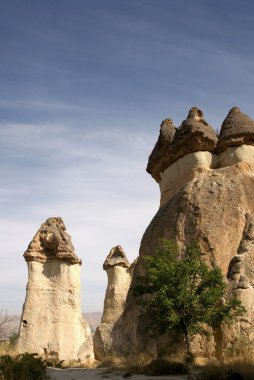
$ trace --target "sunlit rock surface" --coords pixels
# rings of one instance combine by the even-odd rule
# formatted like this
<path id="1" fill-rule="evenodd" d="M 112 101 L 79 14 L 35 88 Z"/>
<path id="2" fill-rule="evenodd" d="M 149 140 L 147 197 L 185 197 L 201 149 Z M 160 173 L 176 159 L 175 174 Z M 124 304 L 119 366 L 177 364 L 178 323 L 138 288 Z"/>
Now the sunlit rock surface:
<path id="1" fill-rule="evenodd" d="M 61 218 L 50 218 L 43 223 L 31 242 L 24 256 L 28 266 L 28 280 L 26 292 L 26 296 L 21 319 L 19 336 L 17 348 L 19 352 L 35 352 L 47 359 L 82 361 L 92 360 L 94 356 L 91 332 L 87 322 L 82 318 L 80 298 L 80 273 L 81 261 L 76 255 L 69 235 Z"/>
<path id="2" fill-rule="evenodd" d="M 103 269 L 107 272 L 108 282 L 104 303 L 104 309 L 101 324 L 97 327 L 94 338 L 94 347 L 95 357 L 101 361 L 107 354 L 111 352 L 112 346 L 112 333 L 113 327 L 116 322 L 120 323 L 121 316 L 123 312 L 125 305 L 127 295 L 131 281 L 135 262 L 130 265 L 126 256 L 126 255 L 121 246 L 117 246 L 112 248 L 103 265 Z"/>
<path id="3" fill-rule="evenodd" d="M 163 149 L 160 137 L 149 159 L 147 170 L 159 184 L 161 192 L 160 208 L 143 235 L 138 259 L 120 325 L 116 323 L 114 327 L 113 351 L 124 355 L 128 353 L 134 354 L 144 352 L 155 356 L 165 346 L 174 353 L 183 347 L 183 340 L 171 335 L 157 340 L 150 335 L 147 323 L 140 314 L 140 308 L 132 293 L 136 277 L 144 272 L 142 258 L 147 255 L 153 255 L 160 243 L 160 238 L 175 239 L 180 249 L 184 250 L 187 244 L 193 239 L 198 240 L 204 261 L 212 267 L 217 266 L 221 269 L 227 283 L 229 292 L 241 299 L 247 311 L 243 317 L 238 318 L 232 326 L 225 327 L 220 331 L 209 330 L 209 335 L 198 335 L 193 338 L 192 347 L 195 354 L 202 357 L 221 356 L 233 347 L 238 338 L 254 339 L 254 277 L 253 272 L 254 252 L 254 122 L 236 107 L 232 109 L 223 124 L 219 137 L 204 120 L 202 112 L 195 107 L 190 110 L 189 116 L 176 132 L 170 124 L 172 134 L 164 143 Z"/>

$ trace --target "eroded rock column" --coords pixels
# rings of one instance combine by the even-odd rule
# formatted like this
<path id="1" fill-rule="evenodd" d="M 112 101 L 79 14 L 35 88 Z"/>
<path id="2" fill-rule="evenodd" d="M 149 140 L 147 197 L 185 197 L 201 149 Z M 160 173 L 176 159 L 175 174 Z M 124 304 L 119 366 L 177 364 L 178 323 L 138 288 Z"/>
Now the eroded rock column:
<path id="1" fill-rule="evenodd" d="M 110 353 L 112 345 L 112 338 L 114 323 L 119 322 L 124 309 L 126 300 L 132 277 L 135 262 L 130 265 L 124 252 L 121 246 L 117 246 L 112 248 L 103 265 L 103 269 L 107 272 L 108 282 L 104 303 L 104 309 L 101 324 L 97 327 L 94 338 L 94 347 L 95 357 L 101 361 L 106 355 Z"/>
<path id="2" fill-rule="evenodd" d="M 35 352 L 47 359 L 82 361 L 93 360 L 93 350 L 92 337 L 89 325 L 82 317 L 80 295 L 80 274 L 81 260 L 77 257 L 69 235 L 61 218 L 49 218 L 40 228 L 29 245 L 24 255 L 28 268 L 28 281 L 26 291 L 26 296 L 21 319 L 18 343 L 17 347 L 19 352 Z"/>
<path id="3" fill-rule="evenodd" d="M 212 357 L 223 358 L 234 348 L 237 341 L 252 342 L 254 337 L 254 278 L 253 274 L 254 248 L 254 120 L 241 112 L 237 106 L 232 108 L 223 122 L 218 138 L 215 132 L 204 119 L 202 111 L 193 106 L 177 131 L 171 122 L 163 123 L 158 140 L 149 158 L 147 170 L 160 185 L 161 193 L 160 208 L 147 228 L 142 238 L 138 260 L 131 285 L 133 287 L 138 276 L 144 272 L 144 264 L 143 257 L 155 254 L 161 243 L 161 238 L 174 239 L 182 253 L 189 241 L 196 240 L 199 244 L 203 260 L 211 267 L 219 267 L 224 276 L 229 296 L 235 296 L 241 300 L 246 310 L 244 315 L 236 319 L 234 324 L 207 333 L 195 336 L 192 341 L 192 351 L 196 357 Z M 149 332 L 149 324 L 142 314 L 140 306 L 130 290 L 120 324 L 115 323 L 113 347 L 114 353 L 120 355 L 146 353 L 153 357 L 166 348 L 169 354 L 182 351 L 183 339 L 178 341 L 171 332 L 166 338 L 155 339 Z"/>
<path id="4" fill-rule="evenodd" d="M 217 167 L 217 156 L 213 152 L 216 146 L 218 139 L 214 130 L 206 121 L 202 111 L 196 107 L 192 107 L 189 111 L 187 118 L 182 123 L 178 129 L 174 126 L 171 119 L 164 120 L 161 125 L 159 137 L 151 154 L 148 161 L 147 170 L 159 184 L 161 193 L 160 206 L 164 206 L 176 193 L 195 177 L 195 172 L 202 168 L 207 169 Z"/>

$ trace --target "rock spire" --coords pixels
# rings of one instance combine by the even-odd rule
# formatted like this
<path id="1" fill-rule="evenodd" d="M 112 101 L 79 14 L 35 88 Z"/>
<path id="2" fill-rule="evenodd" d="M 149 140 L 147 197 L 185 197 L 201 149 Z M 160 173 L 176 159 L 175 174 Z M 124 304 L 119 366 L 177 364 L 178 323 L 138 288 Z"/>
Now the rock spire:
<path id="1" fill-rule="evenodd" d="M 102 360 L 111 351 L 114 331 L 113 333 L 114 326 L 116 322 L 120 323 L 121 316 L 125 307 L 125 303 L 132 277 L 135 264 L 135 262 L 130 265 L 123 249 L 120 245 L 112 248 L 103 265 L 103 269 L 107 272 L 108 282 L 107 288 L 104 301 L 104 308 L 101 323 L 97 328 L 94 337 L 94 351 L 96 359 Z"/>
<path id="2" fill-rule="evenodd" d="M 161 206 L 144 233 L 141 243 L 138 259 L 126 301 L 126 305 L 119 322 L 115 321 L 112 348 L 112 353 L 120 355 L 146 353 L 152 357 L 157 356 L 160 351 L 166 352 L 171 355 L 184 349 L 183 340 L 172 333 L 157 339 L 149 334 L 149 324 L 131 290 L 135 284 L 136 278 L 144 272 L 144 256 L 155 255 L 162 239 L 174 239 L 179 247 L 179 259 L 190 241 L 196 240 L 199 244 L 203 260 L 211 267 L 219 267 L 224 275 L 229 295 L 235 296 L 242 301 L 247 313 L 242 317 L 236 318 L 235 323 L 220 330 L 207 329 L 208 334 L 199 334 L 193 337 L 191 342 L 192 350 L 196 357 L 209 358 L 213 357 L 222 358 L 240 340 L 248 342 L 254 337 L 254 277 L 252 268 L 254 261 L 254 199 L 253 195 L 254 179 L 254 158 L 253 121 L 234 107 L 223 122 L 218 144 L 216 134 L 206 122 L 201 111 L 196 108 L 191 109 L 187 118 L 174 134 L 172 141 L 167 141 L 163 149 L 158 150 L 159 142 L 154 149 L 163 154 L 156 156 L 154 151 L 149 159 L 148 170 L 159 184 L 161 192 Z M 152 166 L 156 158 L 156 165 Z"/>
<path id="3" fill-rule="evenodd" d="M 91 331 L 86 321 L 82 318 L 80 298 L 80 271 L 81 261 L 76 255 L 69 235 L 61 218 L 48 218 L 41 226 L 34 237 L 24 255 L 28 268 L 28 281 L 25 301 L 22 314 L 17 348 L 19 352 L 35 352 L 46 359 L 64 360 L 67 362 L 71 360 L 83 362 L 94 358 L 93 351 Z"/>

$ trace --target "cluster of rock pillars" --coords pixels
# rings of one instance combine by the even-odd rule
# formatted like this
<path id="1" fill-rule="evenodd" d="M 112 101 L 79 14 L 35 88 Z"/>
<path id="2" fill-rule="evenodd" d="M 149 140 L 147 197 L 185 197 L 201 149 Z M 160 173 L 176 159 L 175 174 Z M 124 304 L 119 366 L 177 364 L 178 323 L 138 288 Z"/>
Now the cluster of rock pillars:
<path id="1" fill-rule="evenodd" d="M 175 127 L 171 119 L 167 119 L 162 122 L 158 140 L 149 158 L 147 170 L 158 183 L 161 191 L 160 208 L 143 235 L 138 259 L 130 265 L 121 246 L 112 248 L 103 265 L 108 277 L 102 320 L 93 338 L 87 322 L 82 317 L 80 301 L 80 272 L 81 260 L 77 257 L 69 235 L 61 218 L 50 218 L 42 224 L 24 254 L 28 267 L 28 282 L 21 320 L 17 348 L 19 352 L 36 352 L 43 357 L 84 362 L 96 358 L 101 360 L 109 354 L 121 355 L 145 353 L 154 357 L 164 347 L 170 353 L 181 349 L 183 345 L 182 339 L 173 333 L 159 338 L 152 337 L 131 290 L 137 276 L 143 273 L 142 256 L 153 255 L 160 243 L 160 238 L 175 239 L 178 245 L 180 254 L 184 252 L 186 245 L 193 239 L 198 241 L 204 261 L 211 267 L 217 266 L 221 269 L 227 283 L 229 292 L 241 300 L 246 310 L 245 316 L 240 317 L 230 326 L 215 330 L 209 328 L 209 334 L 198 334 L 192 338 L 192 350 L 199 357 L 221 357 L 227 348 L 232 347 L 239 338 L 254 339 L 254 181 L 254 121 L 244 114 L 236 107 L 232 108 L 223 123 L 218 137 L 213 128 L 205 121 L 202 111 L 193 106 L 179 128 Z"/>

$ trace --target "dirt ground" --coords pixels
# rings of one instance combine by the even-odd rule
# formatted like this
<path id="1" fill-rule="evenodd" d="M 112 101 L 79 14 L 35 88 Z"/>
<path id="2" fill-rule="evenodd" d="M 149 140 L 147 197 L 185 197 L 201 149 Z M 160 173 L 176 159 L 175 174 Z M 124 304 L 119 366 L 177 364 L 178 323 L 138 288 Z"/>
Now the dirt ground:
<path id="1" fill-rule="evenodd" d="M 118 370 L 102 369 L 79 369 L 81 368 L 73 369 L 74 368 L 69 369 L 65 369 L 47 368 L 47 375 L 53 380 L 101 380 L 106 379 L 121 380 L 125 379 L 138 380 L 182 380 L 188 380 L 188 376 L 156 376 L 134 375 L 124 372 Z"/>

